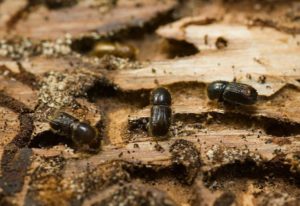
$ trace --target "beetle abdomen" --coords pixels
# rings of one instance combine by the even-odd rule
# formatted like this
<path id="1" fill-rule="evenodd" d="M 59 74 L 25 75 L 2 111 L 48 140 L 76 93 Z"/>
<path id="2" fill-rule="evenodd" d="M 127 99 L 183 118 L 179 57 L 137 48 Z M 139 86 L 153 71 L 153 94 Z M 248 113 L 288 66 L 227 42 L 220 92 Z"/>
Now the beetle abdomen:
<path id="1" fill-rule="evenodd" d="M 172 112 L 170 107 L 161 105 L 157 106 L 153 105 L 151 109 L 150 124 L 150 130 L 153 136 L 163 136 L 167 134 L 171 123 L 171 118 Z"/>
<path id="2" fill-rule="evenodd" d="M 77 122 L 72 125 L 72 139 L 75 143 L 80 145 L 81 144 L 90 144 L 98 135 L 96 129 L 88 124 L 84 122 Z"/>
<path id="3" fill-rule="evenodd" d="M 253 104 L 257 101 L 257 97 L 258 95 L 256 90 L 252 87 L 248 85 L 240 83 L 236 83 L 232 82 L 234 83 L 229 83 L 226 87 L 224 91 L 223 96 L 224 101 L 226 101 L 234 104 L 238 104 L 249 105 Z"/>

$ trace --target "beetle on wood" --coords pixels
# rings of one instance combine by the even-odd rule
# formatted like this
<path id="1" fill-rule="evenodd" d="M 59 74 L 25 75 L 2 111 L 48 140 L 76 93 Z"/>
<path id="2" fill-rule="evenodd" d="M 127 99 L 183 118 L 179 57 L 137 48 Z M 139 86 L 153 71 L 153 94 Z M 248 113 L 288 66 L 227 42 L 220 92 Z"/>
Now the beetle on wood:
<path id="1" fill-rule="evenodd" d="M 208 85 L 207 91 L 209 99 L 214 100 L 214 99 L 218 99 L 220 101 L 227 102 L 232 104 L 247 105 L 251 105 L 255 103 L 256 103 L 258 94 L 257 95 L 257 91 L 254 88 L 249 85 L 240 83 L 223 81 L 214 81 Z"/>
<path id="2" fill-rule="evenodd" d="M 150 100 L 152 105 L 149 124 L 150 134 L 154 136 L 164 136 L 168 133 L 171 122 L 172 111 L 170 105 L 171 107 L 171 95 L 167 89 L 161 87 L 156 89 L 152 92 Z"/>
<path id="3" fill-rule="evenodd" d="M 98 134 L 98 130 L 89 124 L 85 122 L 81 122 L 76 118 L 64 112 L 58 112 L 58 113 L 54 115 L 54 117 L 49 120 L 49 122 L 50 126 L 54 133 L 56 133 L 59 135 L 71 138 L 77 148 L 82 148 L 85 150 L 86 146 L 89 151 L 98 150 L 100 145 L 100 138 Z"/>

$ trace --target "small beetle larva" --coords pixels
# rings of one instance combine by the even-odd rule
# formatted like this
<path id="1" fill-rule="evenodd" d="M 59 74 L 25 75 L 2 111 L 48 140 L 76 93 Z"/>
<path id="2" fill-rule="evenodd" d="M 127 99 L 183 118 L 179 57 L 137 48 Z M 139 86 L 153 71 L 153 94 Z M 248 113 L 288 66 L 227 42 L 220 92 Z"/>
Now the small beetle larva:
<path id="1" fill-rule="evenodd" d="M 105 55 L 112 55 L 118 57 L 131 59 L 135 59 L 136 58 L 137 50 L 136 48 L 130 45 L 122 43 L 114 42 L 109 42 L 105 41 L 107 42 L 97 42 L 90 53 L 91 56 L 96 56 L 100 58 L 104 56 Z"/>

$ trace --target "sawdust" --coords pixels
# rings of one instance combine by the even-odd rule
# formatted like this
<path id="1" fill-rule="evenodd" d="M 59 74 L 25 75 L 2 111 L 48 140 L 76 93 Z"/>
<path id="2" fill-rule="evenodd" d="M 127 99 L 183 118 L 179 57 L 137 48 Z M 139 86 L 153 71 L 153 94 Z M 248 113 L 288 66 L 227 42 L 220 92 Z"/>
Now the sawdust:
<path id="1" fill-rule="evenodd" d="M 84 69 L 78 69 L 69 73 L 51 72 L 45 75 L 41 82 L 41 86 L 39 91 L 39 95 L 40 107 L 47 106 L 47 107 L 59 109 L 65 106 L 76 107 L 75 97 L 84 96 L 86 95 L 86 90 L 93 86 L 100 77 L 101 76 Z"/>

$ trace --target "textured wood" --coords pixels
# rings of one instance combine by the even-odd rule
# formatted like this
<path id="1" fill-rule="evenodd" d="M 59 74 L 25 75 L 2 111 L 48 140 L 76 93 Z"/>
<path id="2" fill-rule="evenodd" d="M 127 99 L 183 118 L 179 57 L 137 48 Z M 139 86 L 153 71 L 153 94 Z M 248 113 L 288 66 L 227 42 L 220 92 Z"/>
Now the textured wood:
<path id="1" fill-rule="evenodd" d="M 34 109 L 37 104 L 38 99 L 37 98 L 37 91 L 34 90 L 27 85 L 25 84 L 23 84 L 15 79 L 8 77 L 0 77 L 1 84 L 0 87 L 0 91 L 5 92 L 3 93 L 9 94 L 9 96 L 21 102 L 26 105 L 26 106 L 32 110 L 34 110 Z"/>
<path id="2" fill-rule="evenodd" d="M 64 8 L 57 10 L 49 10 L 42 6 L 38 7 L 25 18 L 18 21 L 13 33 L 17 35 L 34 39 L 56 39 L 63 36 L 67 33 L 76 38 L 86 35 L 90 36 L 92 34 L 100 36 L 108 36 L 119 31 L 134 27 L 141 27 L 148 22 L 156 17 L 160 14 L 172 10 L 176 5 L 176 1 L 172 0 L 163 1 L 159 0 L 144 1 L 146 0 L 133 1 L 119 0 L 115 6 L 111 1 L 104 1 L 97 3 L 97 1 L 81 1 L 76 5 L 69 8 Z"/>
<path id="3" fill-rule="evenodd" d="M 182 59 L 152 62 L 144 65 L 139 69 L 135 70 L 125 70 L 113 75 L 112 78 L 116 84 L 125 90 L 151 89 L 159 85 L 167 85 L 182 82 L 199 82 L 208 83 L 217 80 L 236 81 L 248 84 L 254 87 L 260 95 L 268 96 L 272 95 L 286 85 L 291 84 L 299 87 L 298 81 L 300 72 L 298 55 L 299 49 L 298 43 L 300 39 L 298 35 L 291 35 L 276 31 L 275 29 L 254 27 L 250 28 L 242 25 L 231 25 L 219 23 L 213 24 L 206 24 L 204 20 L 189 18 L 167 26 L 160 29 L 158 33 L 164 37 L 169 38 L 186 41 L 195 45 L 201 51 L 200 54 Z M 228 47 L 220 50 L 215 47 L 216 40 L 221 37 L 227 40 Z M 262 78 L 266 78 L 264 84 L 259 80 Z"/>
<path id="4" fill-rule="evenodd" d="M 18 114 L 6 108 L 2 107 L 0 109 L 0 115 L 1 117 L 0 122 L 1 140 L 1 148 L 2 148 L 13 140 L 13 139 L 17 134 L 18 133 L 20 128 L 19 129 Z M 3 150 L 3 148 L 1 151 L 1 155 L 2 157 Z"/>
<path id="5" fill-rule="evenodd" d="M 9 29 L 10 23 L 18 14 L 21 11 L 26 7 L 27 3 L 27 1 L 25 0 L 5 0 L 1 2 L 0 7 L 0 27 L 1 29 L 0 36 L 3 37 L 6 35 Z"/>
<path id="6" fill-rule="evenodd" d="M 116 160 L 120 160 L 133 163 L 149 165 L 149 167 L 161 166 L 166 167 L 171 166 L 171 155 L 169 151 L 170 145 L 177 139 L 184 139 L 193 142 L 198 148 L 201 155 L 201 159 L 205 166 L 201 171 L 208 171 L 230 163 L 237 161 L 253 160 L 258 163 L 269 162 L 281 153 L 276 154 L 277 150 L 287 155 L 285 159 L 282 159 L 283 162 L 293 162 L 293 155 L 299 151 L 300 144 L 298 140 L 299 136 L 285 139 L 288 142 L 293 142 L 293 144 L 279 145 L 275 142 L 265 142 L 273 138 L 270 136 L 266 136 L 255 133 L 249 134 L 249 131 L 238 130 L 234 131 L 230 130 L 216 133 L 217 132 L 201 132 L 195 133 L 191 136 L 180 136 L 174 137 L 168 141 L 158 142 L 159 145 L 164 149 L 163 152 L 155 149 L 156 142 L 148 138 L 144 138 L 138 141 L 134 141 L 128 144 L 124 147 L 113 147 L 109 146 L 103 147 L 103 151 L 98 155 L 93 156 L 88 159 L 70 161 L 67 167 L 66 173 L 78 171 L 80 168 L 85 170 L 86 163 L 92 167 Z M 55 156 L 61 153 L 61 150 L 54 150 L 56 149 L 46 150 L 34 149 L 34 152 L 39 155 Z M 66 157 L 77 157 L 75 156 L 66 154 Z M 139 149 L 133 146 L 138 143 Z M 296 166 L 298 171 L 300 167 Z M 246 135 L 246 139 L 242 137 Z M 261 137 L 257 138 L 258 134 Z"/>
<path id="7" fill-rule="evenodd" d="M 243 22 L 248 14 L 253 14 L 253 19 L 262 13 L 267 13 L 265 6 L 254 15 L 256 5 L 251 1 L 217 1 L 201 2 L 207 6 L 192 7 L 202 15 L 184 18 L 159 28 L 157 32 L 162 38 L 188 42 L 200 51 L 194 56 L 157 61 L 133 62 L 112 57 L 94 59 L 69 52 L 68 56 L 56 54 L 49 57 L 42 55 L 19 59 L 19 62 L 9 59 L 0 59 L 0 152 L 1 156 L 0 185 L 0 205 L 14 204 L 19 205 L 87 205 L 111 202 L 120 205 L 132 200 L 162 202 L 172 205 L 222 205 L 229 201 L 241 206 L 280 205 L 297 205 L 300 194 L 299 185 L 300 163 L 299 159 L 300 141 L 299 81 L 300 77 L 299 35 L 292 36 L 282 27 L 291 28 L 285 23 L 260 27 Z M 25 11 L 11 28 L 10 33 L 32 38 L 40 44 L 42 39 L 56 39 L 70 32 L 74 38 L 93 34 L 116 37 L 115 32 L 143 25 L 175 7 L 177 1 L 139 1 L 119 1 L 115 7 L 89 7 L 97 1 L 86 0 L 72 7 L 49 10 L 41 4 Z M 47 118 L 57 111 L 66 111 L 82 121 L 88 121 L 98 129 L 103 140 L 100 152 L 95 155 L 79 151 L 61 137 L 51 132 Z M 206 92 L 206 84 L 219 79 L 242 82 L 251 85 L 257 89 L 260 96 L 256 104 L 249 107 L 228 105 L 208 100 Z M 151 106 L 148 101 L 150 90 L 158 86 L 166 86 L 172 94 L 172 124 L 167 138 L 161 139 L 149 136 L 147 129 Z M 279 22 L 277 4 L 282 5 L 283 15 L 295 2 L 289 0 L 290 5 L 277 1 L 271 3 L 263 2 L 268 5 L 274 4 L 274 22 Z M 11 16 L 24 7 L 19 4 L 12 10 L 7 10 Z M 0 5 L 7 7 L 9 1 L 2 1 Z"/>

